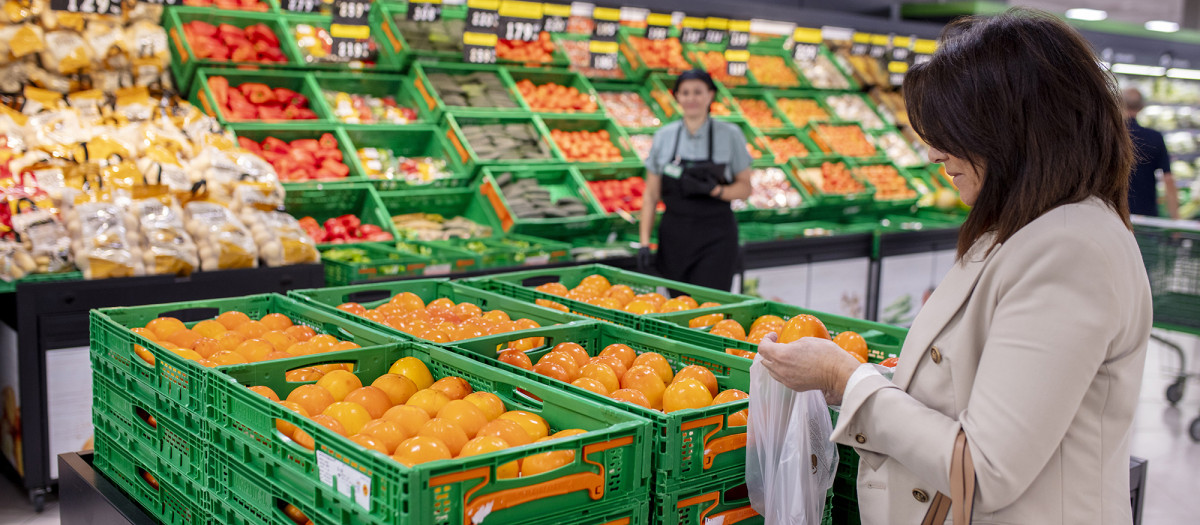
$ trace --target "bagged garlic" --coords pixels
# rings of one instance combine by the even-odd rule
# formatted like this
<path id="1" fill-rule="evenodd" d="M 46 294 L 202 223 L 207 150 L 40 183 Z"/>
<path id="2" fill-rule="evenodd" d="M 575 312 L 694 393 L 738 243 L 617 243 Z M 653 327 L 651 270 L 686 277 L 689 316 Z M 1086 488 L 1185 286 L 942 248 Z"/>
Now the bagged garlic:
<path id="1" fill-rule="evenodd" d="M 263 211 L 248 209 L 245 215 L 255 241 L 258 245 L 261 258 L 270 267 L 320 262 L 320 255 L 313 240 L 300 225 L 298 221 L 288 213 L 279 211 Z"/>
<path id="2" fill-rule="evenodd" d="M 216 203 L 203 201 L 192 201 L 185 206 L 187 231 L 193 238 L 198 247 L 201 269 L 205 271 L 240 268 L 252 268 L 258 266 L 258 254 L 256 245 L 250 233 L 230 210 Z"/>
<path id="3" fill-rule="evenodd" d="M 174 275 L 185 276 L 200 268 L 198 247 L 186 230 L 182 211 L 173 198 L 165 194 L 161 196 L 133 201 L 130 211 L 137 222 L 143 246 L 143 256 L 142 261 L 148 274 L 157 275 Z"/>
<path id="4" fill-rule="evenodd" d="M 137 242 L 134 233 L 138 225 L 134 219 L 117 204 L 112 202 L 84 202 L 70 207 L 67 213 L 67 229 L 71 235 L 71 244 L 77 265 L 83 273 L 85 279 L 97 279 L 146 275 L 142 251 Z"/>

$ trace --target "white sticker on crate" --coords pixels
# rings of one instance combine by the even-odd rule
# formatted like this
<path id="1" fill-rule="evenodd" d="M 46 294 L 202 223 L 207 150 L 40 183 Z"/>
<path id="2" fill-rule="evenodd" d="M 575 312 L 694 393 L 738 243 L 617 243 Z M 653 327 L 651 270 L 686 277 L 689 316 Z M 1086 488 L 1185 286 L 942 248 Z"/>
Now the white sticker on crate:
<path id="1" fill-rule="evenodd" d="M 328 454 L 318 450 L 316 454 L 318 475 L 321 482 L 336 489 L 342 494 L 351 498 L 359 505 L 366 510 L 370 511 L 370 501 L 371 481 L 369 477 L 341 461 Z"/>

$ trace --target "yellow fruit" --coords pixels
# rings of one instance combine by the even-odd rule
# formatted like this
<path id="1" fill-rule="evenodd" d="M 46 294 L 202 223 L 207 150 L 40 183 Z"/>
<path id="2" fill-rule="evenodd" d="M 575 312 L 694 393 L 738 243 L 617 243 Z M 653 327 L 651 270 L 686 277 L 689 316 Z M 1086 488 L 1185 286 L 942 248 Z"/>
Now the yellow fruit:
<path id="1" fill-rule="evenodd" d="M 452 400 L 461 400 L 473 390 L 470 384 L 464 379 L 460 377 L 445 377 L 433 383 L 429 388 L 440 391 Z"/>
<path id="2" fill-rule="evenodd" d="M 333 403 L 326 408 L 322 413 L 335 419 L 342 425 L 349 435 L 358 434 L 364 426 L 372 420 L 370 413 L 363 407 L 355 403 L 342 401 Z"/>
<path id="3" fill-rule="evenodd" d="M 474 438 L 480 429 L 489 422 L 483 412 L 473 404 L 464 400 L 451 400 L 437 413 L 437 418 L 446 420 L 456 425 L 464 431 L 468 438 Z"/>
<path id="4" fill-rule="evenodd" d="M 372 419 L 379 419 L 389 409 L 394 406 L 389 397 L 383 390 L 371 386 L 367 386 L 355 390 L 349 393 L 344 399 L 345 402 L 355 403 L 365 408 L 370 415 Z"/>
<path id="5" fill-rule="evenodd" d="M 481 410 L 489 422 L 499 417 L 505 410 L 504 402 L 496 395 L 488 392 L 473 392 L 464 398 L 464 400 L 471 403 Z"/>
<path id="6" fill-rule="evenodd" d="M 715 375 L 708 369 L 699 365 L 689 365 L 679 371 L 672 380 L 672 384 L 683 379 L 694 379 L 707 387 L 711 395 L 717 395 L 719 391 L 719 386 Z"/>
<path id="7" fill-rule="evenodd" d="M 506 449 L 510 446 L 502 439 L 494 436 L 485 436 L 472 439 L 465 444 L 460 452 L 459 457 L 468 457 L 487 453 Z M 513 461 L 497 467 L 496 477 L 500 479 L 508 479 L 518 477 L 520 468 L 517 461 Z"/>
<path id="8" fill-rule="evenodd" d="M 417 391 L 406 403 L 406 405 L 420 408 L 426 412 L 430 417 L 435 417 L 438 412 L 447 404 L 452 401 L 440 391 L 429 389 Z"/>
<path id="9" fill-rule="evenodd" d="M 490 436 L 494 436 L 504 440 L 505 442 L 514 447 L 529 444 L 533 442 L 532 437 L 526 432 L 522 426 L 513 420 L 498 418 L 490 422 L 480 429 L 475 438 Z"/>
<path id="10" fill-rule="evenodd" d="M 541 416 L 525 411 L 509 411 L 500 415 L 498 419 L 505 419 L 510 420 L 520 425 L 533 440 L 540 439 L 548 435 L 549 428 L 546 422 Z"/>
<path id="11" fill-rule="evenodd" d="M 393 405 L 397 405 L 404 404 L 415 393 L 419 390 L 411 380 L 404 376 L 393 374 L 384 374 L 376 379 L 371 385 L 385 392 Z"/>
<path id="12" fill-rule="evenodd" d="M 673 378 L 674 374 L 670 364 L 662 355 L 655 352 L 647 352 L 637 356 L 634 361 L 630 369 L 640 366 L 647 366 L 655 370 L 662 380 L 664 384 L 669 384 Z"/>
<path id="13" fill-rule="evenodd" d="M 462 428 L 452 422 L 445 419 L 438 418 L 434 418 L 425 423 L 418 431 L 417 435 L 427 437 L 439 439 L 446 445 L 452 456 L 457 456 L 469 439 L 467 435 Z"/>
<path id="14" fill-rule="evenodd" d="M 409 356 L 399 359 L 389 369 L 388 373 L 404 376 L 410 380 L 417 386 L 418 390 L 429 388 L 434 382 L 431 374 L 425 364 L 417 358 Z"/>
<path id="15" fill-rule="evenodd" d="M 669 413 L 680 410 L 708 407 L 712 404 L 713 397 L 706 386 L 696 379 L 684 379 L 673 383 L 667 387 L 663 395 L 663 411 Z"/>
<path id="16" fill-rule="evenodd" d="M 393 456 L 394 460 L 410 467 L 415 465 L 432 461 L 452 458 L 449 448 L 438 439 L 422 436 L 415 436 L 402 442 L 397 448 Z"/>
<path id="17" fill-rule="evenodd" d="M 644 394 L 651 408 L 661 411 L 663 404 L 663 396 L 667 386 L 659 374 L 653 368 L 646 366 L 635 366 L 626 373 L 621 382 L 622 389 L 632 389 L 640 391 Z"/>
<path id="18" fill-rule="evenodd" d="M 335 402 L 334 398 L 327 390 L 320 386 L 313 384 L 296 387 L 286 398 L 287 401 L 296 403 L 305 409 L 308 413 L 313 415 L 322 414 L 327 407 Z"/>
<path id="19" fill-rule="evenodd" d="M 359 378 L 353 374 L 344 370 L 334 370 L 325 374 L 322 378 L 317 381 L 317 385 L 323 387 L 332 394 L 335 401 L 342 401 L 351 392 L 362 387 L 362 384 Z"/>
<path id="20" fill-rule="evenodd" d="M 428 413 L 423 409 L 416 407 L 404 405 L 397 405 L 386 411 L 382 419 L 395 422 L 402 431 L 406 438 L 415 436 L 417 432 L 425 423 L 431 419 Z"/>

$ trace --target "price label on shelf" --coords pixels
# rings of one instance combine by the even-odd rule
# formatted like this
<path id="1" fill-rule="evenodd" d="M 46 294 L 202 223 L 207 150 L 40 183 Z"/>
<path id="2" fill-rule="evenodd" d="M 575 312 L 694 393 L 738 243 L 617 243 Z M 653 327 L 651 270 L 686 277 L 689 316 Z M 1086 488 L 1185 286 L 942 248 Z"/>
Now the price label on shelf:
<path id="1" fill-rule="evenodd" d="M 917 39 L 913 47 L 914 52 L 911 56 L 911 61 L 913 65 L 922 64 L 931 60 L 932 59 L 932 55 L 936 50 L 937 42 L 933 40 L 921 39 Z"/>
<path id="2" fill-rule="evenodd" d="M 464 32 L 464 37 L 466 32 L 495 34 L 499 25 L 499 16 L 498 11 L 500 3 L 499 0 L 469 0 L 466 22 Z"/>
<path id="3" fill-rule="evenodd" d="M 418 22 L 435 22 L 441 18 L 441 0 L 425 0 L 427 1 L 410 3 L 407 12 L 408 20 Z"/>
<path id="4" fill-rule="evenodd" d="M 869 56 L 878 60 L 885 60 L 888 54 L 890 46 L 890 38 L 886 35 L 873 35 L 871 38 L 871 45 L 868 52 Z"/>
<path id="5" fill-rule="evenodd" d="M 748 48 L 750 36 L 750 21 L 740 21 L 736 20 L 729 22 L 728 26 L 729 30 L 729 40 L 726 48 L 736 50 L 743 50 Z"/>
<path id="6" fill-rule="evenodd" d="M 727 64 L 727 73 L 731 76 L 741 77 L 745 76 L 750 55 L 749 50 L 739 50 L 727 49 L 724 54 Z"/>
<path id="7" fill-rule="evenodd" d="M 596 7 L 593 11 L 594 27 L 592 37 L 592 41 L 615 42 L 617 39 L 617 34 L 620 24 L 620 13 L 619 9 Z"/>
<path id="8" fill-rule="evenodd" d="M 183 0 L 139 0 L 145 3 L 159 5 L 168 5 L 166 6 L 181 5 Z"/>
<path id="9" fill-rule="evenodd" d="M 647 16 L 647 25 L 646 38 L 649 40 L 664 40 L 668 38 L 672 20 L 671 15 L 667 14 L 652 13 Z"/>
<path id="10" fill-rule="evenodd" d="M 369 59 L 370 53 L 370 28 L 368 22 L 371 5 L 370 0 L 334 0 L 332 8 L 332 19 L 329 32 L 332 39 L 332 53 L 335 57 L 350 61 Z"/>
<path id="11" fill-rule="evenodd" d="M 898 61 L 888 62 L 887 68 L 889 79 L 889 83 L 893 86 L 898 87 L 903 85 L 904 79 L 909 67 L 908 62 Z"/>
<path id="12" fill-rule="evenodd" d="M 319 10 L 321 3 L 319 0 L 281 0 L 280 3 L 281 8 L 290 12 L 311 13 Z"/>
<path id="13" fill-rule="evenodd" d="M 868 54 L 870 49 L 870 40 L 871 35 L 863 33 L 854 33 L 852 43 L 850 49 L 850 54 L 854 56 L 864 56 Z"/>
<path id="14" fill-rule="evenodd" d="M 332 40 L 333 55 L 338 58 L 353 61 L 365 60 L 371 57 L 370 40 L 366 39 L 351 39 L 335 37 Z"/>
<path id="15" fill-rule="evenodd" d="M 497 62 L 496 50 L 496 46 L 498 39 L 497 35 L 493 33 L 486 33 L 464 32 L 463 37 L 463 57 L 465 62 L 476 64 L 491 64 Z"/>
<path id="16" fill-rule="evenodd" d="M 118 0 L 51 0 L 50 5 L 51 10 L 62 11 L 86 14 L 95 14 L 119 16 L 122 12 L 121 7 L 121 2 Z"/>
<path id="17" fill-rule="evenodd" d="M 542 26 L 544 32 L 551 33 L 566 33 L 571 10 L 570 5 L 552 4 L 547 3 L 542 5 L 543 13 L 543 19 Z"/>
<path id="18" fill-rule="evenodd" d="M 890 52 L 889 60 L 893 62 L 908 62 L 912 53 L 912 45 L 914 39 L 907 37 L 894 37 L 892 41 L 892 46 Z"/>
<path id="19" fill-rule="evenodd" d="M 715 17 L 708 17 L 705 22 L 706 28 L 704 42 L 711 44 L 720 44 L 724 42 L 728 25 L 728 20 L 723 18 Z"/>
<path id="20" fill-rule="evenodd" d="M 748 50 L 750 22 L 734 20 L 728 23 L 729 41 L 724 56 L 727 63 L 727 72 L 730 76 L 741 77 L 746 76 L 747 65 L 750 55 Z"/>
<path id="21" fill-rule="evenodd" d="M 685 17 L 682 23 L 681 42 L 687 44 L 697 44 L 704 40 L 706 24 L 704 19 L 692 17 Z"/>
<path id="22" fill-rule="evenodd" d="M 798 61 L 805 62 L 810 62 L 816 59 L 819 54 L 821 45 L 823 38 L 821 29 L 815 28 L 806 28 L 798 27 L 793 32 L 792 39 L 794 43 L 793 52 L 793 58 Z"/>
<path id="23" fill-rule="evenodd" d="M 589 41 L 590 67 L 597 70 L 614 70 L 618 68 L 618 44 L 615 42 Z"/>
<path id="24" fill-rule="evenodd" d="M 531 41 L 537 41 L 542 31 L 543 18 L 542 4 L 533 2 L 506 0 L 501 3 L 499 10 L 499 29 L 498 36 L 506 40 Z"/>

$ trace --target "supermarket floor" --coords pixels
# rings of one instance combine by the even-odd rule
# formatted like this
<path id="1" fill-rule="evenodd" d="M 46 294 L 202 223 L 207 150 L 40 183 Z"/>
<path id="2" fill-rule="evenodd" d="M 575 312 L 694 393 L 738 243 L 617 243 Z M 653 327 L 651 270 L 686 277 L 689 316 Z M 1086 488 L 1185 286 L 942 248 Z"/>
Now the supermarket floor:
<path id="1" fill-rule="evenodd" d="M 1132 454 L 1148 460 L 1148 487 L 1142 523 L 1146 525 L 1193 525 L 1200 521 L 1200 499 L 1195 496 L 1196 487 L 1200 486 L 1200 443 L 1192 442 L 1187 435 L 1187 424 L 1200 414 L 1200 382 L 1192 381 L 1187 385 L 1184 399 L 1174 408 L 1170 407 L 1163 396 L 1169 381 L 1163 370 L 1177 369 L 1178 365 L 1161 344 L 1152 343 L 1146 365 L 1146 371 L 1139 410 L 1135 420 Z M 0 525 L 50 525 L 60 523 L 57 497 L 51 496 L 45 512 L 39 515 L 34 513 L 23 491 L 6 478 L 0 478 Z M 1200 339 L 1171 333 L 1161 333 L 1169 339 L 1175 340 L 1184 348 L 1189 360 L 1189 367 L 1193 372 L 1200 371 Z"/>

